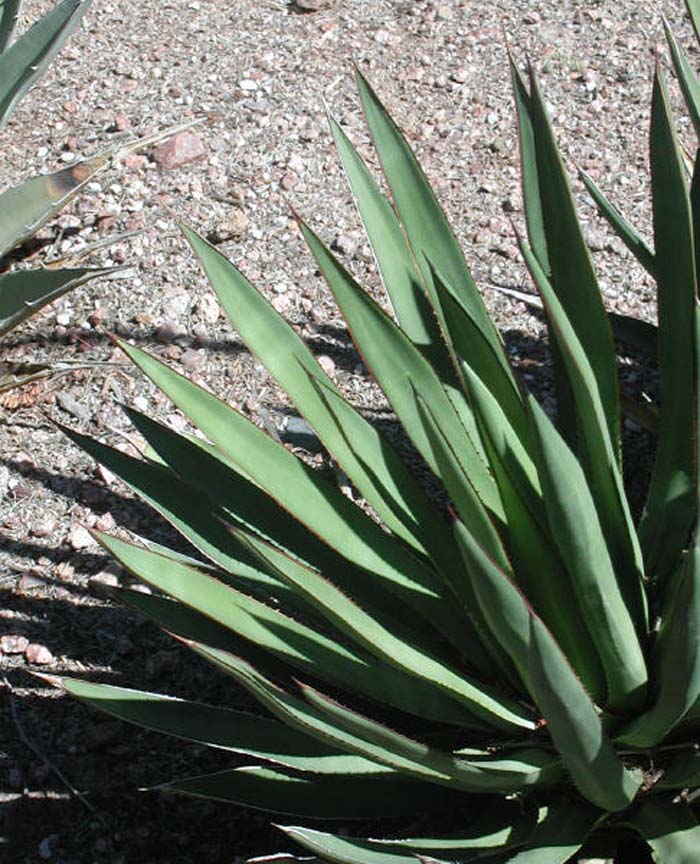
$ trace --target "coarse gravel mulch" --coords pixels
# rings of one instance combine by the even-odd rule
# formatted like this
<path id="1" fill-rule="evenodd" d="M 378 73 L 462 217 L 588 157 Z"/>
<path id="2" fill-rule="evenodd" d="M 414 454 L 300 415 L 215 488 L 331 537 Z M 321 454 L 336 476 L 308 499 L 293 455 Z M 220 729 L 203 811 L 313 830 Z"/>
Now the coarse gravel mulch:
<path id="1" fill-rule="evenodd" d="M 138 790 L 165 780 L 233 764 L 228 757 L 98 717 L 26 673 L 74 674 L 224 704 L 249 704 L 227 681 L 149 625 L 104 599 L 103 583 L 128 584 L 83 529 L 94 526 L 125 536 L 132 531 L 162 542 L 175 542 L 172 532 L 114 478 L 68 442 L 53 420 L 134 452 L 140 443 L 119 406 L 125 402 L 182 430 L 188 425 L 111 344 L 114 332 L 167 360 L 283 436 L 291 411 L 284 396 L 240 343 L 223 317 L 176 223 L 183 219 L 216 242 L 299 329 L 348 395 L 378 418 L 387 417 L 296 228 L 289 205 L 305 217 L 370 291 L 379 293 L 377 272 L 332 147 L 324 113 L 327 104 L 365 157 L 376 167 L 354 89 L 353 63 L 369 76 L 417 151 L 467 252 L 474 275 L 527 383 L 541 376 L 547 353 L 540 321 L 523 304 L 496 292 L 497 286 L 530 290 L 510 224 L 522 225 L 516 137 L 505 45 L 506 36 L 518 61 L 530 56 L 540 75 L 567 164 L 586 168 L 634 222 L 649 231 L 649 195 L 646 150 L 651 81 L 657 46 L 666 67 L 661 20 L 663 12 L 697 64 L 698 52 L 680 2 L 564 2 L 373 0 L 306 0 L 298 6 L 281 1 L 96 0 L 83 25 L 1 133 L 0 188 L 174 124 L 199 118 L 206 122 L 193 130 L 206 147 L 205 159 L 168 171 L 149 152 L 130 156 L 98 179 L 24 251 L 34 264 L 102 241 L 89 260 L 125 268 L 62 299 L 3 340 L 3 361 L 70 360 L 77 367 L 0 409 L 0 633 L 3 640 L 0 728 L 0 860 L 11 862 L 163 862 L 232 862 L 249 855 L 291 848 L 265 816 L 222 805 Z M 583 221 L 610 309 L 654 319 L 653 286 L 605 228 L 575 182 Z M 629 363 L 625 377 L 632 394 L 652 385 L 644 369 Z M 627 422 L 632 451 L 648 452 L 647 435 Z M 30 0 L 23 10 L 28 22 L 52 4 Z M 680 112 L 681 135 L 690 140 L 688 123 Z"/>

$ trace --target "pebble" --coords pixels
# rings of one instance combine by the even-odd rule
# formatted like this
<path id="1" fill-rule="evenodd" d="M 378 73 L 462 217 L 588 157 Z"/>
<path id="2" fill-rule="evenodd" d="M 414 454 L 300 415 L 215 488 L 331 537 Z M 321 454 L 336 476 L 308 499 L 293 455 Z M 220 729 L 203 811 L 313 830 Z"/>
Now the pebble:
<path id="1" fill-rule="evenodd" d="M 178 134 L 153 149 L 151 155 L 153 161 L 165 170 L 174 170 L 188 164 L 206 159 L 207 150 L 201 138 L 190 130 Z"/>
<path id="2" fill-rule="evenodd" d="M 45 517 L 32 525 L 30 529 L 30 535 L 37 537 L 46 537 L 51 535 L 55 530 L 57 525 L 56 521 L 50 517 Z"/>
<path id="3" fill-rule="evenodd" d="M 207 240 L 213 244 L 217 245 L 231 239 L 240 239 L 246 234 L 249 222 L 247 216 L 242 210 L 236 209 L 229 215 L 218 222 L 207 235 Z"/>
<path id="4" fill-rule="evenodd" d="M 351 257 L 357 248 L 357 242 L 354 238 L 347 234 L 340 234 L 335 237 L 331 245 L 331 248 L 343 255 Z"/>
<path id="5" fill-rule="evenodd" d="M 180 362 L 183 367 L 189 371 L 193 372 L 201 370 L 204 366 L 206 362 L 206 352 L 202 350 L 192 349 L 187 349 L 182 354 L 180 358 Z"/>
<path id="6" fill-rule="evenodd" d="M 68 537 L 68 543 L 75 551 L 79 551 L 95 545 L 95 541 L 86 528 L 82 525 L 78 525 L 72 529 Z"/>
<path id="7" fill-rule="evenodd" d="M 173 343 L 178 338 L 186 335 L 185 331 L 176 323 L 172 321 L 164 321 L 157 329 L 155 335 L 156 340 L 163 344 Z"/>
<path id="8" fill-rule="evenodd" d="M 109 531 L 114 529 L 116 523 L 113 515 L 109 512 L 105 512 L 98 517 L 94 524 L 95 528 L 100 531 Z"/>
<path id="9" fill-rule="evenodd" d="M 70 414 L 77 419 L 82 420 L 90 419 L 91 413 L 88 407 L 82 404 L 68 392 L 62 391 L 57 394 L 56 400 L 59 406 L 66 412 Z"/>
<path id="10" fill-rule="evenodd" d="M 280 436 L 284 442 L 288 443 L 294 446 L 302 448 L 310 452 L 319 452 L 323 450 L 323 446 L 317 436 L 313 429 L 305 419 L 301 417 L 291 416 L 287 418 L 285 423 L 280 431 Z"/>
<path id="11" fill-rule="evenodd" d="M 0 637 L 0 650 L 4 655 L 24 654 L 29 644 L 28 638 L 17 634 L 8 634 Z"/>
<path id="12" fill-rule="evenodd" d="M 335 374 L 336 369 L 336 365 L 334 360 L 330 357 L 326 355 L 320 355 L 317 359 L 317 361 L 323 370 L 329 377 L 333 378 Z"/>
<path id="13" fill-rule="evenodd" d="M 211 294 L 204 294 L 196 303 L 195 311 L 205 322 L 213 325 L 217 322 L 220 312 L 220 307 L 215 297 Z"/>
<path id="14" fill-rule="evenodd" d="M 36 665 L 49 665 L 54 663 L 54 657 L 50 650 L 45 646 L 38 643 L 29 643 L 26 647 L 24 653 L 27 662 Z"/>

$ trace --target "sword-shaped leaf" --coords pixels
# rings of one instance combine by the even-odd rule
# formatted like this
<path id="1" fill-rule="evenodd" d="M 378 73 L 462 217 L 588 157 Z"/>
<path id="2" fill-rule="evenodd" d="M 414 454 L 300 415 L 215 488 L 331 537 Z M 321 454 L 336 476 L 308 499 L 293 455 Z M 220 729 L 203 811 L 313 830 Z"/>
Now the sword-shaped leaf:
<path id="1" fill-rule="evenodd" d="M 426 784 L 392 776 L 380 776 L 364 777 L 360 775 L 335 773 L 311 777 L 273 768 L 248 766 L 240 768 L 168 782 L 155 787 L 161 791 L 207 798 L 283 814 L 314 819 L 362 819 L 410 815 L 423 810 L 429 806 L 449 806 L 453 797 L 448 790 Z"/>
<path id="2" fill-rule="evenodd" d="M 80 21 L 90 5 L 91 0 L 63 0 L 0 54 L 0 128 L 4 125 L 19 101 L 33 84 L 60 50 L 70 34 Z M 16 13 L 16 4 L 10 3 L 7 11 L 11 16 Z M 5 10 L 3 10 L 2 31 L 4 40 L 8 32 L 4 27 Z"/>
<path id="3" fill-rule="evenodd" d="M 700 140 L 700 82 L 685 53 L 678 43 L 665 17 L 662 18 L 665 34 L 669 48 L 673 65 L 686 106 L 695 130 L 696 135 Z"/>
<path id="4" fill-rule="evenodd" d="M 532 726 L 527 712 L 513 700 L 496 694 L 495 688 L 477 681 L 430 654 L 421 646 L 417 646 L 392 632 L 327 579 L 269 546 L 249 538 L 250 544 L 279 577 L 288 581 L 300 594 L 335 626 L 376 656 L 425 682 L 432 683 L 434 692 L 439 691 L 462 704 L 469 712 L 497 729 L 510 729 L 513 733 Z"/>
<path id="5" fill-rule="evenodd" d="M 0 337 L 8 332 L 46 305 L 59 298 L 71 290 L 95 278 L 114 272 L 116 268 L 74 268 L 65 270 L 42 269 L 18 270 L 0 275 Z"/>
<path id="6" fill-rule="evenodd" d="M 685 0 L 685 5 L 690 16 L 693 28 L 695 32 L 696 38 L 700 40 L 700 2 L 697 0 Z"/>
<path id="7" fill-rule="evenodd" d="M 19 16 L 22 0 L 0 0 L 0 54 L 5 52 L 12 40 Z"/>
<path id="8" fill-rule="evenodd" d="M 554 639 L 539 619 L 531 616 L 530 654 L 528 658 L 530 680 L 534 695 L 555 745 L 577 788 L 590 802 L 606 811 L 619 811 L 625 809 L 634 798 L 642 783 L 641 772 L 626 769 L 605 732 L 595 706 Z"/>
<path id="9" fill-rule="evenodd" d="M 675 727 L 700 696 L 700 537 L 697 530 L 678 580 L 679 584 L 674 586 L 675 599 L 667 598 L 669 609 L 662 622 L 651 660 L 651 678 L 654 700 L 653 706 L 625 727 L 616 737 L 619 742 L 628 746 L 647 748 L 655 746 Z"/>
<path id="10" fill-rule="evenodd" d="M 693 312 L 697 290 L 691 210 L 680 151 L 670 111 L 668 97 L 662 75 L 658 70 L 654 84 L 650 141 L 650 155 L 652 174 L 652 197 L 658 293 L 660 386 L 662 406 L 659 435 L 651 480 L 639 531 L 647 571 L 662 580 L 669 575 L 687 544 L 695 506 L 694 489 L 694 437 L 695 433 Z"/>
<path id="11" fill-rule="evenodd" d="M 389 769 L 360 757 L 345 754 L 275 720 L 249 713 L 153 693 L 70 678 L 60 677 L 50 681 L 80 700 L 114 717 L 167 735 L 265 760 L 294 770 L 325 774 L 376 776 L 391 773 Z"/>
<path id="12" fill-rule="evenodd" d="M 682 801 L 675 803 L 654 798 L 648 801 L 629 819 L 625 820 L 651 847 L 655 861 L 659 864 L 695 864 L 700 846 L 700 826 L 694 814 L 688 805 Z"/>
<path id="13" fill-rule="evenodd" d="M 547 277 L 588 358 L 600 395 L 605 423 L 616 460 L 620 461 L 620 409 L 614 347 L 610 327 L 588 250 L 578 220 L 567 176 L 553 133 L 545 104 L 532 68 L 529 93 L 511 60 L 513 83 L 520 134 L 524 201 L 530 243 L 540 267 Z M 563 404 L 568 376 L 555 349 L 554 358 L 559 383 L 560 407 L 568 413 L 568 406 Z M 570 419 L 566 422 L 565 437 L 570 441 L 576 436 Z"/>
<path id="14" fill-rule="evenodd" d="M 427 284 L 431 278 L 429 262 L 439 263 L 441 272 L 469 310 L 473 319 L 501 358 L 504 366 L 508 364 L 500 337 L 488 314 L 482 298 L 474 282 L 459 244 L 450 228 L 447 219 L 409 145 L 365 78 L 358 71 L 357 84 L 367 123 L 389 187 L 397 213 L 423 280 Z"/>
<path id="15" fill-rule="evenodd" d="M 531 250 L 519 237 L 521 251 L 532 276 L 541 294 L 553 334 L 559 346 L 565 365 L 586 459 L 581 460 L 589 482 L 610 554 L 625 602 L 640 633 L 646 632 L 647 624 L 646 596 L 644 590 L 641 552 L 619 469 L 595 378 L 587 356 L 571 325 L 563 308 Z"/>
<path id="16" fill-rule="evenodd" d="M 463 412 L 458 412 L 444 389 L 442 382 L 426 359 L 388 315 L 369 297 L 308 227 L 302 223 L 301 230 L 342 312 L 357 348 L 418 450 L 433 470 L 437 468 L 417 410 L 414 393 L 418 393 L 440 421 L 446 434 L 460 450 L 472 483 L 487 508 L 500 516 L 501 510 L 495 485 L 480 455 L 478 436 L 472 417 L 469 430 L 464 428 L 463 421 L 470 412 L 465 399 Z"/>
<path id="17" fill-rule="evenodd" d="M 645 660 L 635 627 L 620 590 L 591 493 L 584 472 L 574 454 L 532 395 L 529 400 L 537 457 L 537 465 L 550 529 L 570 576 L 578 604 L 575 614 L 580 615 L 591 635 L 595 649 L 602 662 L 607 686 L 607 709 L 618 712 L 640 705 L 644 699 L 648 677 Z"/>
<path id="18" fill-rule="evenodd" d="M 654 251 L 619 210 L 605 195 L 601 189 L 585 171 L 579 169 L 579 176 L 596 205 L 600 214 L 605 218 L 615 233 L 650 276 L 655 277 L 655 270 Z M 613 325 L 614 336 L 618 336 Z"/>
<path id="19" fill-rule="evenodd" d="M 525 847 L 509 860 L 509 864 L 565 864 L 580 850 L 602 814 L 592 807 L 578 806 L 562 806 L 549 808 L 528 839 Z"/>

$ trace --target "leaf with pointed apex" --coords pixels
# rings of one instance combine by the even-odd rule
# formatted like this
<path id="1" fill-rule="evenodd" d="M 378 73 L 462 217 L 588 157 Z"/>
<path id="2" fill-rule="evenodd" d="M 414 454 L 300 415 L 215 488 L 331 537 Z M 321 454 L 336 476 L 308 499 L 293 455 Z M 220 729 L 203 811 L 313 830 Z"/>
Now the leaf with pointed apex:
<path id="1" fill-rule="evenodd" d="M 530 681 L 538 706 L 546 721 L 548 730 L 563 761 L 579 791 L 592 803 L 604 810 L 617 812 L 629 807 L 642 783 L 641 772 L 627 770 L 615 751 L 604 730 L 593 703 L 559 647 L 540 620 L 531 616 L 530 652 L 528 657 Z"/>
<path id="2" fill-rule="evenodd" d="M 585 171 L 579 168 L 579 176 L 596 205 L 600 214 L 604 217 L 615 233 L 650 276 L 655 277 L 655 270 L 654 251 L 611 201 L 607 198 L 601 189 Z M 618 336 L 613 325 L 614 336 Z"/>
<path id="3" fill-rule="evenodd" d="M 0 0 L 0 54 L 5 52 L 12 40 L 19 16 L 22 0 Z"/>
<path id="4" fill-rule="evenodd" d="M 538 467 L 544 502 L 552 534 L 570 576 L 581 617 L 588 629 L 603 666 L 607 685 L 607 708 L 614 713 L 640 706 L 644 699 L 648 677 L 645 660 L 635 627 L 620 590 L 593 500 L 583 470 L 575 456 L 535 399 L 530 395 L 529 401 Z"/>
<path id="5" fill-rule="evenodd" d="M 394 777 L 328 774 L 311 777 L 273 768 L 249 766 L 241 768 L 183 779 L 159 785 L 157 790 L 207 798 L 283 814 L 314 819 L 361 819 L 399 816 L 413 814 L 437 803 L 449 807 L 451 797 L 449 791 L 422 783 Z"/>
<path id="6" fill-rule="evenodd" d="M 553 333 L 560 347 L 570 385 L 584 453 L 583 464 L 621 590 L 638 632 L 647 632 L 647 604 L 644 586 L 641 552 L 619 468 L 608 432 L 598 389 L 588 358 L 547 278 L 527 244 L 518 238 L 521 251 L 535 283 L 540 291 Z"/>
<path id="7" fill-rule="evenodd" d="M 660 864 L 696 864 L 700 845 L 700 826 L 690 807 L 683 801 L 675 803 L 654 798 L 648 801 L 630 818 L 624 821 L 648 843 L 653 852 L 654 860 Z"/>
<path id="8" fill-rule="evenodd" d="M 657 72 L 654 83 L 650 140 L 650 157 L 652 173 L 652 202 L 656 255 L 656 275 L 658 290 L 660 387 L 662 408 L 656 454 L 643 515 L 638 528 L 647 571 L 662 580 L 669 576 L 688 541 L 695 504 L 693 491 L 695 415 L 694 401 L 693 312 L 697 291 L 691 211 L 681 154 L 672 119 L 663 77 Z"/>
<path id="9" fill-rule="evenodd" d="M 418 267 L 426 283 L 431 277 L 427 261 L 439 262 L 444 276 L 466 305 L 475 321 L 496 352 L 500 352 L 504 366 L 508 365 L 502 343 L 469 270 L 461 248 L 449 226 L 447 219 L 411 149 L 366 79 L 357 71 L 357 84 L 367 123 L 388 184 L 391 191 L 395 207 Z"/>
<path id="10" fill-rule="evenodd" d="M 424 645 L 417 646 L 389 630 L 324 577 L 259 541 L 249 538 L 250 545 L 260 554 L 263 561 L 291 585 L 311 604 L 338 628 L 359 644 L 388 663 L 393 664 L 407 673 L 432 685 L 433 696 L 437 690 L 458 701 L 472 714 L 497 729 L 509 729 L 513 732 L 533 727 L 528 713 L 512 700 L 506 697 L 497 696 L 494 687 L 480 683 L 427 652 Z"/>
<path id="11" fill-rule="evenodd" d="M 0 128 L 4 125 L 20 100 L 42 74 L 47 66 L 60 50 L 70 34 L 79 23 L 90 5 L 91 0 L 63 0 L 0 54 Z M 13 14 L 12 6 L 17 4 L 9 3 L 9 13 Z M 3 25 L 3 39 L 8 32 Z"/>
<path id="12" fill-rule="evenodd" d="M 248 713 L 152 693 L 69 678 L 56 678 L 56 684 L 76 698 L 114 717 L 164 734 L 272 762 L 295 770 L 317 774 L 377 776 L 391 773 L 389 769 L 360 757 L 347 755 L 275 720 Z"/>
<path id="13" fill-rule="evenodd" d="M 651 679 L 654 690 L 654 704 L 648 711 L 639 716 L 618 733 L 616 740 L 625 745 L 647 749 L 656 745 L 678 724 L 700 696 L 700 535 L 696 533 L 683 566 L 682 574 L 675 588 L 675 600 L 669 603 L 669 611 L 662 622 L 651 660 Z"/>
<path id="14" fill-rule="evenodd" d="M 418 393 L 440 420 L 446 434 L 462 452 L 472 484 L 487 508 L 498 516 L 502 515 L 495 485 L 480 455 L 480 446 L 473 420 L 469 429 L 463 427 L 464 413 L 458 413 L 447 394 L 439 377 L 424 357 L 386 313 L 362 289 L 308 227 L 301 222 L 301 230 L 342 312 L 358 350 L 401 421 L 414 444 L 433 470 L 437 469 L 415 405 L 414 392 Z M 471 413 L 464 399 L 464 412 Z"/>
<path id="15" fill-rule="evenodd" d="M 530 836 L 524 848 L 509 860 L 509 864 L 565 864 L 583 846 L 587 837 L 601 817 L 600 811 L 590 807 L 578 805 L 549 808 Z"/>
<path id="16" fill-rule="evenodd" d="M 380 270 L 384 284 L 401 327 L 408 337 L 425 355 L 435 368 L 452 378 L 455 374 L 438 326 L 426 294 L 425 288 L 400 223 L 393 209 L 341 127 L 333 117 L 329 115 L 329 123 L 337 150 Z"/>
<path id="17" fill-rule="evenodd" d="M 77 287 L 93 279 L 115 272 L 115 268 L 76 268 L 59 270 L 43 269 L 18 270 L 0 275 L 0 336 L 4 335 L 45 306 Z"/>

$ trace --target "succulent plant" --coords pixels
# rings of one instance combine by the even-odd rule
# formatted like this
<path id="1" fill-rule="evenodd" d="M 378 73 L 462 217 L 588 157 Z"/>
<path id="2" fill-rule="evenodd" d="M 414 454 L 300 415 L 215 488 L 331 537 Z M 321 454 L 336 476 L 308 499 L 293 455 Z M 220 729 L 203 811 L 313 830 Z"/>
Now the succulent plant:
<path id="1" fill-rule="evenodd" d="M 579 854 L 609 857 L 633 834 L 664 864 L 697 862 L 700 842 L 696 788 L 700 786 L 700 536 L 698 532 L 698 259 L 699 185 L 689 187 L 660 68 L 653 85 L 650 146 L 654 249 L 642 242 L 598 189 L 598 204 L 657 280 L 659 322 L 651 340 L 658 350 L 661 402 L 657 445 L 643 515 L 635 526 L 622 477 L 619 388 L 614 338 L 539 86 L 532 70 L 524 79 L 513 65 L 527 231 L 518 241 L 547 319 L 558 402 L 555 421 L 523 387 L 483 302 L 453 232 L 408 144 L 366 80 L 357 76 L 364 113 L 393 201 L 386 198 L 339 125 L 331 118 L 332 134 L 376 257 L 394 316 L 371 298 L 303 221 L 299 227 L 342 312 L 355 345 L 419 455 L 444 488 L 448 508 L 420 484 L 394 447 L 341 393 L 300 338 L 234 265 L 187 226 L 183 230 L 239 335 L 280 383 L 369 508 L 365 508 L 222 400 L 142 350 L 122 342 L 122 349 L 204 436 L 179 434 L 148 416 L 126 409 L 149 446 L 140 460 L 72 430 L 66 434 L 120 477 L 178 529 L 199 555 L 97 533 L 101 545 L 155 594 L 116 588 L 112 595 L 151 619 L 247 689 L 265 709 L 265 716 L 65 677 L 51 681 L 87 703 L 126 721 L 246 756 L 246 765 L 167 783 L 164 789 L 280 812 L 296 820 L 282 829 L 318 858 L 351 864 L 406 864 L 434 860 L 561 864 Z M 360 820 L 351 835 L 318 830 L 316 819 Z M 697 90 L 682 54 L 668 31 L 684 92 Z M 412 818 L 381 829 L 382 817 Z M 407 839 L 397 824 L 412 825 Z"/>

